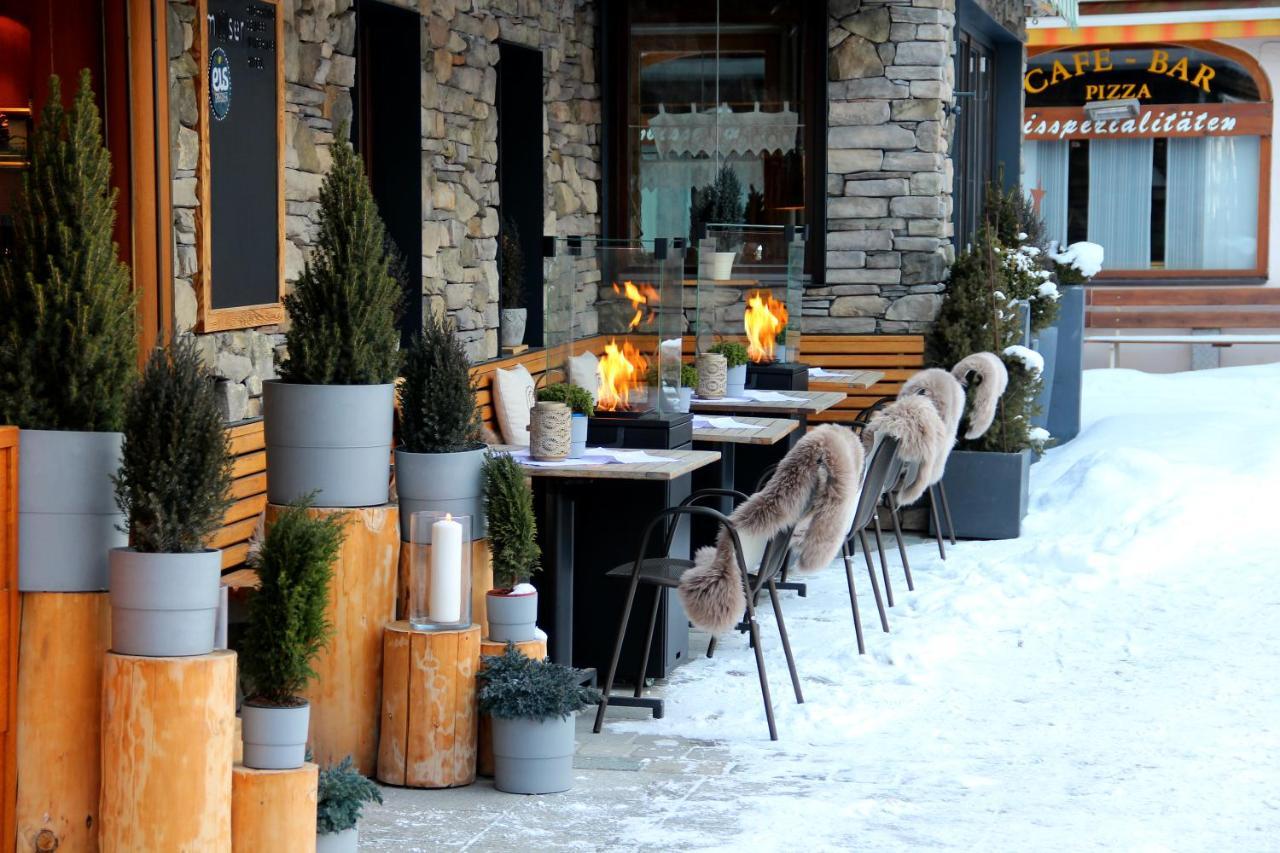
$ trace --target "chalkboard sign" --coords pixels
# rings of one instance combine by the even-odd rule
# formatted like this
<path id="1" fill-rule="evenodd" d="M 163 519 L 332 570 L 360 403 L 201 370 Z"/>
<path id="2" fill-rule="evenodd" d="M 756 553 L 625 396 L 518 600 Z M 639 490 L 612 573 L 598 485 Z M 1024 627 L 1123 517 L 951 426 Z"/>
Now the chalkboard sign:
<path id="1" fill-rule="evenodd" d="M 208 155 L 202 200 L 208 209 L 203 293 L 204 329 L 208 330 L 277 321 L 280 309 L 261 310 L 279 303 L 282 274 L 281 82 L 278 5 L 260 0 L 206 0 L 203 82 L 207 103 L 202 106 Z"/>

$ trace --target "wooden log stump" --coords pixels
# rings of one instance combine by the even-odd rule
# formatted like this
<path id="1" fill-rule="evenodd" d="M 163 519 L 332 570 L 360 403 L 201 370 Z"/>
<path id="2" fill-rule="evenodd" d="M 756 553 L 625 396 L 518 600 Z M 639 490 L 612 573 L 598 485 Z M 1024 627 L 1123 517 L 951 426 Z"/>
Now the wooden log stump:
<path id="1" fill-rule="evenodd" d="M 234 740 L 236 653 L 217 650 L 207 655 L 184 657 L 141 657 L 108 653 L 105 657 L 102 688 L 102 784 L 100 842 L 103 853 L 134 853 L 138 851 L 225 851 L 231 848 L 232 759 Z"/>
<path id="2" fill-rule="evenodd" d="M 334 569 L 327 615 L 335 633 L 314 664 L 317 677 L 303 694 L 311 703 L 309 740 L 314 760 L 321 765 L 336 764 L 349 753 L 358 772 L 371 777 L 376 766 L 381 699 L 383 626 L 395 618 L 396 571 L 399 549 L 398 508 L 392 504 L 367 508 L 312 508 L 307 511 L 314 516 L 340 515 L 346 523 L 345 538 Z M 265 521 L 268 528 L 285 508 L 268 504 Z"/>
<path id="3" fill-rule="evenodd" d="M 301 768 L 286 770 L 261 770 L 235 765 L 233 770 L 231 812 L 231 853 L 259 853 L 272 850 L 288 851 L 292 853 L 316 853 L 316 839 L 318 766 L 307 762 Z"/>
<path id="4" fill-rule="evenodd" d="M 475 675 L 479 656 L 481 632 L 478 625 L 455 631 L 414 631 L 407 622 L 396 622 L 385 627 L 384 678 L 381 739 L 378 760 L 378 779 L 388 784 L 422 788 L 439 788 L 472 784 L 476 774 L 477 721 Z"/>
<path id="5" fill-rule="evenodd" d="M 22 592 L 19 640 L 16 768 L 17 776 L 16 833 L 18 850 L 98 850 L 101 769 L 100 746 L 103 659 L 110 645 L 110 609 L 108 593 Z"/>
<path id="6" fill-rule="evenodd" d="M 482 636 L 487 635 L 488 626 L 485 596 L 493 586 L 492 555 L 487 538 L 472 541 L 471 561 L 472 579 L 472 622 L 481 627 Z M 396 619 L 405 621 L 409 615 L 410 573 L 413 550 L 408 543 L 402 543 L 398 569 Z M 421 545 L 426 566 L 430 566 L 430 545 Z"/>
<path id="7" fill-rule="evenodd" d="M 481 714 L 478 729 L 477 770 L 478 775 L 489 777 L 494 776 L 494 761 L 492 741 L 492 721 L 488 714 Z M 547 644 L 544 639 L 515 643 L 516 648 L 526 656 L 538 660 L 547 658 Z M 480 651 L 481 657 L 504 654 L 506 643 L 487 640 L 482 641 Z"/>

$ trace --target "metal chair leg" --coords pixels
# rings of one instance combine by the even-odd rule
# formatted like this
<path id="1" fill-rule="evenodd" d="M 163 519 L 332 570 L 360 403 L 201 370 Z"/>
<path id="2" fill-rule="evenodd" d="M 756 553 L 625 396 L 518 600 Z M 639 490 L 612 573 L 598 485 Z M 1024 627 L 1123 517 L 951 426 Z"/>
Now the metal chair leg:
<path id="1" fill-rule="evenodd" d="M 770 693 L 762 650 L 758 635 L 759 629 L 753 613 L 749 618 L 749 630 L 753 641 L 753 645 L 769 731 L 771 740 L 778 741 L 778 734 L 772 706 Z"/>
<path id="2" fill-rule="evenodd" d="M 859 654 L 865 654 L 866 650 L 861 621 L 859 612 L 852 568 L 852 561 L 846 540 L 842 545 L 842 555 L 844 563 L 854 623 L 857 645 Z"/>
<path id="3" fill-rule="evenodd" d="M 914 584 L 902 533 L 897 508 L 891 505 L 890 508 L 890 513 L 894 528 L 894 532 L 909 591 L 914 591 Z"/>
<path id="4" fill-rule="evenodd" d="M 706 654 L 706 658 L 712 658 L 718 643 L 718 638 L 714 636 L 710 638 Z"/>
<path id="5" fill-rule="evenodd" d="M 653 590 L 654 596 L 649 619 L 647 632 L 642 654 L 640 659 L 639 668 L 634 691 L 634 696 L 639 699 L 643 694 L 648 662 L 660 606 L 662 589 L 654 585 Z"/>
<path id="6" fill-rule="evenodd" d="M 600 733 L 614 681 L 628 622 L 633 604 L 638 583 L 638 578 L 634 576 L 629 586 L 622 616 L 619 625 L 609 668 L 604 686 L 593 729 L 593 733 Z"/>
<path id="7" fill-rule="evenodd" d="M 936 485 L 929 487 L 930 502 L 930 506 L 937 545 L 941 559 L 946 560 L 946 553 L 943 538 L 943 533 L 938 508 L 939 500 L 937 497 L 937 489 Z"/>
<path id="8" fill-rule="evenodd" d="M 783 615 L 777 588 L 775 582 L 771 580 L 768 585 L 770 597 L 778 627 L 783 648 L 795 694 L 797 703 L 802 704 L 804 700 L 800 682 Z"/>
<path id="9" fill-rule="evenodd" d="M 949 502 L 943 481 L 939 481 L 937 488 L 941 501 L 943 512 L 947 525 L 949 538 L 952 545 L 957 545 L 956 533 L 949 506 Z"/>
<path id="10" fill-rule="evenodd" d="M 865 531 L 859 531 L 858 535 L 872 586 L 882 629 L 886 633 L 890 631 L 885 609 L 872 559 L 868 542 Z"/>
<path id="11" fill-rule="evenodd" d="M 887 561 L 884 549 L 881 528 L 877 512 L 873 516 L 874 526 L 873 530 L 879 557 L 882 576 L 884 581 L 884 586 L 888 607 L 892 608 L 894 605 L 894 598 L 889 575 L 887 568 Z"/>

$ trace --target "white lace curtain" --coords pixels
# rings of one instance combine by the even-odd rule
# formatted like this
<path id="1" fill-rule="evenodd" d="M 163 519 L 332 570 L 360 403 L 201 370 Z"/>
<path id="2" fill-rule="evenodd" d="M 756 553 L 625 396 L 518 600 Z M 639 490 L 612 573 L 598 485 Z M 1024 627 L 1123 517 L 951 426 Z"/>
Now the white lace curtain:
<path id="1" fill-rule="evenodd" d="M 751 112 L 735 112 L 726 104 L 709 111 L 698 112 L 695 104 L 688 113 L 669 113 L 661 103 L 658 114 L 648 122 L 659 158 L 725 157 L 746 155 L 763 156 L 769 153 L 790 151 L 797 146 L 799 123 L 798 115 L 787 102 L 779 112 L 762 112 L 757 102 Z"/>

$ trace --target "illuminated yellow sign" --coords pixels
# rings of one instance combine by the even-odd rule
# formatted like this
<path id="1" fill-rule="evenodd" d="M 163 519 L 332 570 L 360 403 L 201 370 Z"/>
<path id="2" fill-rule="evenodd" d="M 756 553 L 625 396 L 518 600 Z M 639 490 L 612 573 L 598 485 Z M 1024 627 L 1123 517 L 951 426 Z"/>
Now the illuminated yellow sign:
<path id="1" fill-rule="evenodd" d="M 1117 70 L 1109 47 L 1094 50 L 1073 52 L 1064 59 L 1054 59 L 1049 67 L 1039 66 L 1029 69 L 1024 78 L 1024 90 L 1030 94 L 1039 94 L 1063 82 L 1087 75 L 1102 75 Z M 1193 73 L 1188 56 L 1172 62 L 1169 51 L 1152 48 L 1148 59 L 1141 68 L 1145 73 L 1176 79 L 1209 93 L 1216 70 L 1207 64 L 1201 62 Z M 1098 80 L 1085 83 L 1085 101 L 1127 99 L 1149 100 L 1152 94 L 1147 84 L 1135 82 L 1113 83 Z M 1123 67 L 1137 64 L 1135 57 L 1125 57 Z"/>

